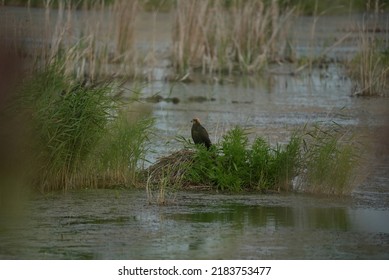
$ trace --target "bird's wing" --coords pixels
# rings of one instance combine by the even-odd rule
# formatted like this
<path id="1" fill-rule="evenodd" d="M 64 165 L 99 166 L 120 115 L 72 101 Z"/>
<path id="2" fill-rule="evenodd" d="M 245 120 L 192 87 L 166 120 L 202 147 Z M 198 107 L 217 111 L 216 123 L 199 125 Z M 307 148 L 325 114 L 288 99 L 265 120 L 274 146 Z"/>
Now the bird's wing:
<path id="1" fill-rule="evenodd" d="M 207 131 L 201 124 L 200 127 L 199 127 L 201 131 L 200 133 L 208 138 L 209 138 L 209 136 Z"/>

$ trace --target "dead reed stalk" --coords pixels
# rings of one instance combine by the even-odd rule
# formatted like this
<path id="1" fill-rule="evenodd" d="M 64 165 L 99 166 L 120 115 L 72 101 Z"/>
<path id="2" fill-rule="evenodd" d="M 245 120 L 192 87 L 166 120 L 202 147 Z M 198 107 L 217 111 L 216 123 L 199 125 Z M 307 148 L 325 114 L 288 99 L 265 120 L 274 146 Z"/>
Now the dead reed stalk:
<path id="1" fill-rule="evenodd" d="M 207 1 L 177 1 L 173 31 L 173 41 L 172 56 L 173 64 L 180 73 L 201 68 L 203 73 L 208 72 L 231 72 L 235 70 L 246 73 L 259 72 L 268 61 L 281 60 L 287 39 L 287 27 L 293 13 L 293 9 L 280 12 L 278 1 L 271 1 L 268 5 L 264 0 L 232 1 L 228 7 L 223 0 Z"/>
<path id="2" fill-rule="evenodd" d="M 383 39 L 379 39 L 375 32 L 377 29 L 376 23 L 370 24 L 364 21 L 360 29 L 357 43 L 360 51 L 356 55 L 349 65 L 349 73 L 354 83 L 353 95 L 370 96 L 388 95 L 387 94 L 389 71 L 389 56 L 387 52 L 383 51 L 382 44 Z"/>
<path id="3" fill-rule="evenodd" d="M 168 203 L 168 195 L 172 193 L 176 189 L 189 186 L 189 182 L 184 179 L 185 175 L 193 161 L 194 152 L 186 149 L 182 149 L 171 154 L 165 157 L 160 158 L 156 163 L 143 172 L 146 179 L 146 192 L 149 203 L 155 202 L 160 205 Z"/>
<path id="4" fill-rule="evenodd" d="M 52 1 L 46 0 L 44 4 L 44 21 L 40 51 L 33 54 L 34 60 L 41 64 L 49 64 L 55 59 L 64 60 L 65 74 L 72 74 L 78 78 L 90 77 L 92 79 L 102 76 L 135 76 L 139 68 L 135 46 L 135 24 L 140 1 L 115 0 L 111 4 L 104 0 L 91 2 L 85 1 L 82 7 L 78 9 L 72 1 L 58 1 L 58 7 L 54 8 Z"/>

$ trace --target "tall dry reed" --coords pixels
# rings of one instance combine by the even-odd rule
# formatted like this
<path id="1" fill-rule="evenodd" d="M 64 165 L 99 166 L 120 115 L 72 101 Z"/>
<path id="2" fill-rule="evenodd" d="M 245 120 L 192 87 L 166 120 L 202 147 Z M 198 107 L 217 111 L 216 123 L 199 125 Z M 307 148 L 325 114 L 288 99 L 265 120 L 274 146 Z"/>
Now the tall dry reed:
<path id="1" fill-rule="evenodd" d="M 136 76 L 138 72 L 138 61 L 135 47 L 135 24 L 139 5 L 137 0 L 133 1 L 118 0 L 112 1 L 103 1 L 84 2 L 81 8 L 76 7 L 72 1 L 58 1 L 58 7 L 54 8 L 52 1 L 46 0 L 44 6 L 45 12 L 42 45 L 33 55 L 39 63 L 50 63 L 56 58 L 63 58 L 66 74 L 72 74 L 78 78 L 88 76 L 93 79 L 98 77 L 115 75 L 124 76 Z"/>
<path id="2" fill-rule="evenodd" d="M 387 49 L 385 53 L 381 45 L 383 43 L 369 31 L 365 25 L 363 25 L 358 37 L 358 41 L 359 51 L 350 63 L 349 68 L 349 72 L 354 84 L 353 94 L 364 96 L 387 96 L 388 87 L 389 69 L 389 55 Z"/>
<path id="3" fill-rule="evenodd" d="M 382 28 L 382 23 L 380 23 L 381 9 L 385 6 L 384 1 L 368 1 L 366 9 L 367 14 L 363 18 L 362 24 L 356 27 L 359 31 L 356 42 L 359 51 L 354 57 L 349 64 L 348 71 L 351 78 L 354 84 L 353 94 L 363 96 L 388 96 L 389 86 L 388 80 L 389 78 L 389 52 L 388 41 L 389 35 L 388 31 Z"/>
<path id="4" fill-rule="evenodd" d="M 233 1 L 227 7 L 224 0 L 178 1 L 177 2 L 173 27 L 173 37 L 172 58 L 174 67 L 181 72 L 185 72 L 191 69 L 202 69 L 202 73 L 223 72 L 231 72 L 235 70 L 245 73 L 251 73 L 261 70 L 268 61 L 283 59 L 283 52 L 286 48 L 288 27 L 293 14 L 293 9 L 281 11 L 277 1 L 268 2 L 263 0 Z"/>

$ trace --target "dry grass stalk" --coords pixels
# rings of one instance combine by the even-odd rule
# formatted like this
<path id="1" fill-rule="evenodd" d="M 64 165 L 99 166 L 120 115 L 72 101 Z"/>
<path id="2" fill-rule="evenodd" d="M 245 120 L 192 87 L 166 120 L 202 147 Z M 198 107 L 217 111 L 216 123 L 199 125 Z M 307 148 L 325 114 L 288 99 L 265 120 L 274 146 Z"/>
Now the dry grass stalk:
<path id="1" fill-rule="evenodd" d="M 181 71 L 184 71 L 188 63 L 192 64 L 199 61 L 204 51 L 202 50 L 206 42 L 203 30 L 203 21 L 205 21 L 209 4 L 209 1 L 177 1 L 177 5 L 173 30 L 173 56 L 175 67 Z"/>
<path id="2" fill-rule="evenodd" d="M 147 176 L 146 185 L 146 192 L 149 203 L 155 202 L 160 205 L 168 204 L 168 197 L 175 188 L 180 188 L 188 186 L 190 182 L 185 182 L 184 176 L 187 170 L 185 167 L 193 163 L 193 158 L 194 152 L 187 149 L 182 149 L 182 150 L 175 152 L 170 155 L 161 158 L 154 164 L 147 169 L 144 174 Z"/>
<path id="3" fill-rule="evenodd" d="M 133 46 L 134 42 L 134 35 L 136 15 L 138 11 L 138 1 L 118 0 L 114 2 L 112 10 L 115 16 L 114 19 L 114 23 L 117 28 L 115 36 L 116 36 L 116 52 L 119 56 L 127 52 L 132 51 Z"/>
<path id="4" fill-rule="evenodd" d="M 374 39 L 369 39 L 367 36 L 363 35 L 360 37 L 361 53 L 361 60 L 358 68 L 358 72 L 360 87 L 358 91 L 354 94 L 371 95 L 379 95 L 383 92 L 386 85 L 387 75 L 389 68 L 388 66 L 382 68 L 382 59 L 377 53 L 377 41 Z"/>
<path id="5" fill-rule="evenodd" d="M 145 172 L 148 177 L 148 182 L 151 184 L 157 184 L 166 178 L 169 180 L 169 185 L 179 185 L 181 186 L 183 182 L 183 178 L 185 170 L 183 166 L 189 165 L 193 162 L 193 158 L 194 152 L 187 149 L 183 149 L 161 158 L 154 164 L 148 168 Z M 166 176 L 166 172 L 168 172 L 170 176 Z"/>
<path id="6" fill-rule="evenodd" d="M 360 32 L 358 38 L 358 45 L 360 51 L 350 63 L 349 72 L 355 83 L 353 95 L 372 96 L 387 95 L 388 80 L 389 74 L 389 54 L 382 52 L 379 39 L 369 30 L 376 30 L 376 27 L 373 23 L 373 27 L 369 27 L 368 23 L 364 22 L 360 29 Z"/>
<path id="7" fill-rule="evenodd" d="M 172 57 L 174 66 L 178 71 L 183 72 L 201 67 L 203 72 L 230 72 L 235 69 L 244 72 L 249 73 L 261 70 L 265 63 L 270 60 L 282 60 L 282 52 L 286 44 L 287 27 L 294 10 L 289 10 L 281 14 L 278 1 L 273 1 L 266 6 L 263 0 L 232 1 L 230 7 L 226 7 L 224 1 L 218 0 L 208 1 L 177 1 L 173 33 L 173 44 Z"/>
<path id="8" fill-rule="evenodd" d="M 113 75 L 128 76 L 136 75 L 138 68 L 137 54 L 134 45 L 135 23 L 139 6 L 137 0 L 133 1 L 117 0 L 108 5 L 105 0 L 95 1 L 89 5 L 86 0 L 81 9 L 77 10 L 71 1 L 58 1 L 58 8 L 54 10 L 52 1 L 48 0 L 43 4 L 45 8 L 43 42 L 38 52 L 33 54 L 34 60 L 45 64 L 50 63 L 55 59 L 64 59 L 64 66 L 67 74 L 71 73 L 80 78 L 87 76 L 93 79 L 99 76 L 109 76 Z M 53 15 L 54 11 L 57 15 Z"/>

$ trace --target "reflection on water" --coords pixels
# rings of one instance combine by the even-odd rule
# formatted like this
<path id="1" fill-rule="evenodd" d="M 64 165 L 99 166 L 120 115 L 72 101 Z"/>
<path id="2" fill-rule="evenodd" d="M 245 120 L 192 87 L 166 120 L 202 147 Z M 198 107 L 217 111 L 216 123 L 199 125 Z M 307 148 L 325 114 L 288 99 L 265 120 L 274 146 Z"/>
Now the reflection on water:
<path id="1" fill-rule="evenodd" d="M 350 222 L 347 215 L 346 209 L 342 208 L 304 208 L 302 209 L 290 207 L 258 206 L 235 205 L 231 205 L 226 208 L 226 212 L 220 213 L 215 212 L 186 214 L 176 214 L 171 217 L 175 220 L 179 220 L 199 222 L 207 222 L 212 223 L 216 222 L 225 223 L 230 223 L 235 227 L 253 226 L 265 228 L 267 230 L 277 230 L 284 227 L 293 227 L 299 229 L 325 229 L 348 230 Z"/>
<path id="2" fill-rule="evenodd" d="M 174 214 L 169 216 L 174 220 L 179 221 L 206 223 L 229 223 L 236 228 L 247 226 L 261 227 L 267 230 L 277 230 L 286 227 L 292 227 L 296 229 L 308 230 L 323 229 L 342 231 L 376 232 L 389 233 L 389 211 L 364 209 L 350 209 L 345 207 L 327 208 L 304 207 L 304 208 L 272 206 L 250 206 L 237 204 L 239 205 L 234 205 L 224 206 L 224 212 L 213 211 L 209 212 L 198 212 L 182 214 Z"/>
<path id="3" fill-rule="evenodd" d="M 166 206 L 159 206 L 147 203 L 144 191 L 112 190 L 88 190 L 37 197 L 29 204 L 30 214 L 17 228 L 0 231 L 0 258 L 67 259 L 230 259 L 238 258 L 249 259 L 366 259 L 389 258 L 389 210 L 376 210 L 368 205 L 356 205 L 353 199 L 305 196 L 301 195 L 262 195 L 258 194 L 242 195 L 224 195 L 213 193 L 178 193 L 174 201 Z"/>
<path id="4" fill-rule="evenodd" d="M 352 226 L 355 230 L 369 232 L 376 232 L 389 233 L 389 218 L 388 211 L 381 211 L 366 209 L 356 209 L 349 212 L 350 217 L 350 221 L 352 224 Z"/>

